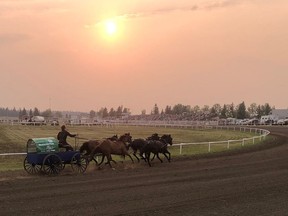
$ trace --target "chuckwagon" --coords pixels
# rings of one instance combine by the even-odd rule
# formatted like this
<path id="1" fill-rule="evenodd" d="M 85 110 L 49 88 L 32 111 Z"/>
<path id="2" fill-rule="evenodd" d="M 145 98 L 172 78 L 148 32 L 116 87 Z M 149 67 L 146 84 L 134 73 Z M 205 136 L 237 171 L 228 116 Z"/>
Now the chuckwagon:
<path id="1" fill-rule="evenodd" d="M 59 143 L 57 139 L 53 137 L 49 137 L 45 138 L 32 138 L 27 141 L 27 155 L 25 159 L 23 164 L 26 171 L 30 174 L 36 174 L 40 172 L 43 172 L 49 175 L 58 174 L 64 169 L 66 164 L 70 164 L 74 172 L 80 173 L 84 173 L 88 165 L 88 161 L 81 155 L 79 151 L 66 151 L 59 148 Z"/>

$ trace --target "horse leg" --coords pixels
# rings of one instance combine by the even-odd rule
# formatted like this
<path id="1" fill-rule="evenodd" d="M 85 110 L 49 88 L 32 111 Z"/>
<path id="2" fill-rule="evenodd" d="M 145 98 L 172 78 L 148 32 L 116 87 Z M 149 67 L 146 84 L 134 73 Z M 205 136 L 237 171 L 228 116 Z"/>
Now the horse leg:
<path id="1" fill-rule="evenodd" d="M 152 161 L 153 161 L 156 155 L 157 154 L 154 154 L 151 160 Z"/>
<path id="2" fill-rule="evenodd" d="M 167 158 L 168 162 L 172 161 L 171 160 L 171 155 L 169 151 L 167 150 L 163 153 L 166 158 Z M 166 153 L 169 155 L 168 157 L 166 154 Z"/>
<path id="3" fill-rule="evenodd" d="M 112 159 L 111 154 L 110 154 L 106 156 L 108 161 L 107 162 L 109 165 L 111 169 L 112 167 L 112 166 L 110 162 L 111 161 L 115 162 L 114 163 L 116 162 Z"/>
<path id="4" fill-rule="evenodd" d="M 166 152 L 164 152 L 163 154 L 167 159 L 169 163 L 170 161 L 170 157 L 171 157 L 169 152 L 164 153 Z M 167 155 L 168 153 L 168 157 Z M 166 155 L 166 153 L 167 153 L 167 154 Z"/>
<path id="5" fill-rule="evenodd" d="M 137 153 L 137 149 L 136 152 L 134 149 L 133 154 L 134 156 L 137 160 L 139 164 L 140 160 L 139 158 L 138 158 L 136 154 Z"/>
<path id="6" fill-rule="evenodd" d="M 111 158 L 111 160 L 109 161 L 111 161 L 115 164 L 117 164 L 117 162 Z"/>
<path id="7" fill-rule="evenodd" d="M 140 158 L 144 160 L 146 163 L 146 157 L 145 153 L 140 154 L 142 153 L 140 152 L 139 154 Z M 145 157 L 144 158 L 144 156 L 145 156 Z"/>
<path id="8" fill-rule="evenodd" d="M 149 153 L 145 153 L 145 156 L 147 160 L 150 167 L 151 167 L 150 158 L 150 151 Z"/>
<path id="9" fill-rule="evenodd" d="M 130 157 L 130 158 L 133 164 L 134 162 L 134 161 L 130 154 L 129 153 L 125 154 L 129 157 Z M 139 159 L 137 157 L 138 161 L 139 163 Z M 124 156 L 125 156 L 125 155 L 124 154 Z"/>
<path id="10" fill-rule="evenodd" d="M 106 155 L 102 154 L 102 158 L 100 163 L 97 165 L 99 166 L 103 163 L 105 156 Z M 93 156 L 93 158 L 94 158 L 94 157 Z M 96 162 L 96 164 L 97 164 L 97 163 Z"/>
<path id="11" fill-rule="evenodd" d="M 136 159 L 137 159 L 137 160 L 139 164 L 140 160 L 137 156 L 135 152 L 133 154 Z"/>
<path id="12" fill-rule="evenodd" d="M 161 163 L 163 163 L 162 159 L 159 157 L 159 153 L 156 153 L 157 158 L 159 159 Z"/>
<path id="13" fill-rule="evenodd" d="M 93 157 L 92 159 L 95 163 L 97 166 L 98 164 L 97 160 Z M 103 156 L 102 155 L 102 157 L 103 157 Z"/>

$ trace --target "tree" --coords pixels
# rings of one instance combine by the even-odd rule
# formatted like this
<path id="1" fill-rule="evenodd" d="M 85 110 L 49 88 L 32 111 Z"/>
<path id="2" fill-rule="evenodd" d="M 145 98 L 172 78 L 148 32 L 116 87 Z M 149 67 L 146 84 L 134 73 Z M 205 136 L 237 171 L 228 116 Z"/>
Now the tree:
<path id="1" fill-rule="evenodd" d="M 30 109 L 29 112 L 29 117 L 32 117 L 33 115 L 32 109 Z"/>
<path id="2" fill-rule="evenodd" d="M 258 105 L 256 110 L 257 118 L 260 118 L 263 114 L 263 112 L 261 108 L 261 105 Z"/>
<path id="3" fill-rule="evenodd" d="M 208 105 L 204 105 L 201 110 L 204 112 L 208 112 L 210 108 L 209 107 Z"/>
<path id="4" fill-rule="evenodd" d="M 197 105 L 193 107 L 192 111 L 196 114 L 200 112 L 200 107 Z"/>
<path id="5" fill-rule="evenodd" d="M 40 113 L 39 109 L 35 107 L 33 113 L 34 116 L 39 116 L 40 114 Z"/>
<path id="6" fill-rule="evenodd" d="M 270 103 L 265 103 L 264 108 L 264 114 L 267 115 L 271 114 L 272 109 L 270 105 L 268 104 Z"/>
<path id="7" fill-rule="evenodd" d="M 173 115 L 174 114 L 178 114 L 179 115 L 185 113 L 190 113 L 191 111 L 191 107 L 188 105 L 186 105 L 178 104 L 174 106 L 172 110 Z"/>
<path id="8" fill-rule="evenodd" d="M 172 110 L 171 106 L 169 106 L 167 105 L 164 112 L 166 114 L 172 114 Z"/>
<path id="9" fill-rule="evenodd" d="M 214 117 L 217 116 L 219 117 L 221 114 L 221 109 L 222 109 L 220 104 L 214 104 L 211 109 L 210 111 L 213 117 L 214 115 Z"/>
<path id="10" fill-rule="evenodd" d="M 123 114 L 124 113 L 130 114 L 130 110 L 128 108 L 124 108 L 123 110 Z"/>
<path id="11" fill-rule="evenodd" d="M 47 118 L 52 117 L 52 113 L 51 109 L 48 109 L 42 112 L 42 116 L 46 117 Z"/>
<path id="12" fill-rule="evenodd" d="M 122 114 L 123 110 L 123 106 L 119 106 L 117 109 L 116 114 L 117 117 L 120 117 Z"/>
<path id="13" fill-rule="evenodd" d="M 249 115 L 252 117 L 258 116 L 257 115 L 257 104 L 255 103 L 254 103 L 250 104 L 250 105 L 247 110 L 248 110 Z"/>
<path id="14" fill-rule="evenodd" d="M 223 118 L 227 118 L 227 108 L 226 104 L 224 104 L 222 109 L 221 112 L 220 117 Z"/>
<path id="15" fill-rule="evenodd" d="M 158 104 L 155 104 L 153 110 L 152 109 L 152 114 L 158 115 L 159 113 L 159 109 L 157 105 Z"/>
<path id="16" fill-rule="evenodd" d="M 246 107 L 244 102 L 243 102 L 239 104 L 237 108 L 238 108 L 236 113 L 237 113 L 236 115 L 238 119 L 245 119 L 246 117 Z"/>
<path id="17" fill-rule="evenodd" d="M 109 116 L 111 117 L 115 117 L 116 115 L 116 111 L 113 109 L 115 108 L 111 108 L 109 112 Z"/>
<path id="18" fill-rule="evenodd" d="M 108 109 L 106 107 L 103 109 L 102 116 L 103 118 L 108 117 L 109 113 L 108 115 Z"/>
<path id="19" fill-rule="evenodd" d="M 235 110 L 233 102 L 232 104 L 228 105 L 228 108 L 227 117 L 235 118 L 236 117 Z"/>
<path id="20" fill-rule="evenodd" d="M 25 108 L 23 108 L 21 115 L 22 116 L 27 116 L 27 112 Z"/>
<path id="21" fill-rule="evenodd" d="M 97 113 L 93 110 L 91 110 L 89 114 L 89 115 L 91 119 L 95 118 L 96 114 Z"/>

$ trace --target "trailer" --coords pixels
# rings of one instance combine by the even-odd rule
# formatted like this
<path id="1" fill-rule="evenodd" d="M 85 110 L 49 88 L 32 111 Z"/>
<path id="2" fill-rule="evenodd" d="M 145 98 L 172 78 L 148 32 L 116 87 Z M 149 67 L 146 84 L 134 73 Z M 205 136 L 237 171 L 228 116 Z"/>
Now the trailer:
<path id="1" fill-rule="evenodd" d="M 44 173 L 50 175 L 56 175 L 60 173 L 64 169 L 66 164 L 70 164 L 74 172 L 79 173 L 83 173 L 87 170 L 88 163 L 87 159 L 82 156 L 79 151 L 63 151 L 59 147 L 59 143 L 57 139 L 53 137 L 49 137 L 45 138 L 32 138 L 27 141 L 27 155 L 23 163 L 24 168 L 27 173 L 32 174 Z"/>

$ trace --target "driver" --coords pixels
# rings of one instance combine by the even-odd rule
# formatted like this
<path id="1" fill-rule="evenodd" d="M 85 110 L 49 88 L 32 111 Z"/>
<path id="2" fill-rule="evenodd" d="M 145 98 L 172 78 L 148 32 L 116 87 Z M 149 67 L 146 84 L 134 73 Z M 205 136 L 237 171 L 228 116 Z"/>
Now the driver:
<path id="1" fill-rule="evenodd" d="M 66 130 L 66 126 L 64 125 L 61 126 L 61 131 L 58 133 L 57 138 L 59 141 L 59 147 L 61 148 L 65 148 L 67 152 L 68 151 L 73 151 L 73 147 L 68 143 L 67 142 L 66 140 L 68 135 L 70 137 L 75 137 L 78 135 L 76 134 L 71 134 Z"/>

